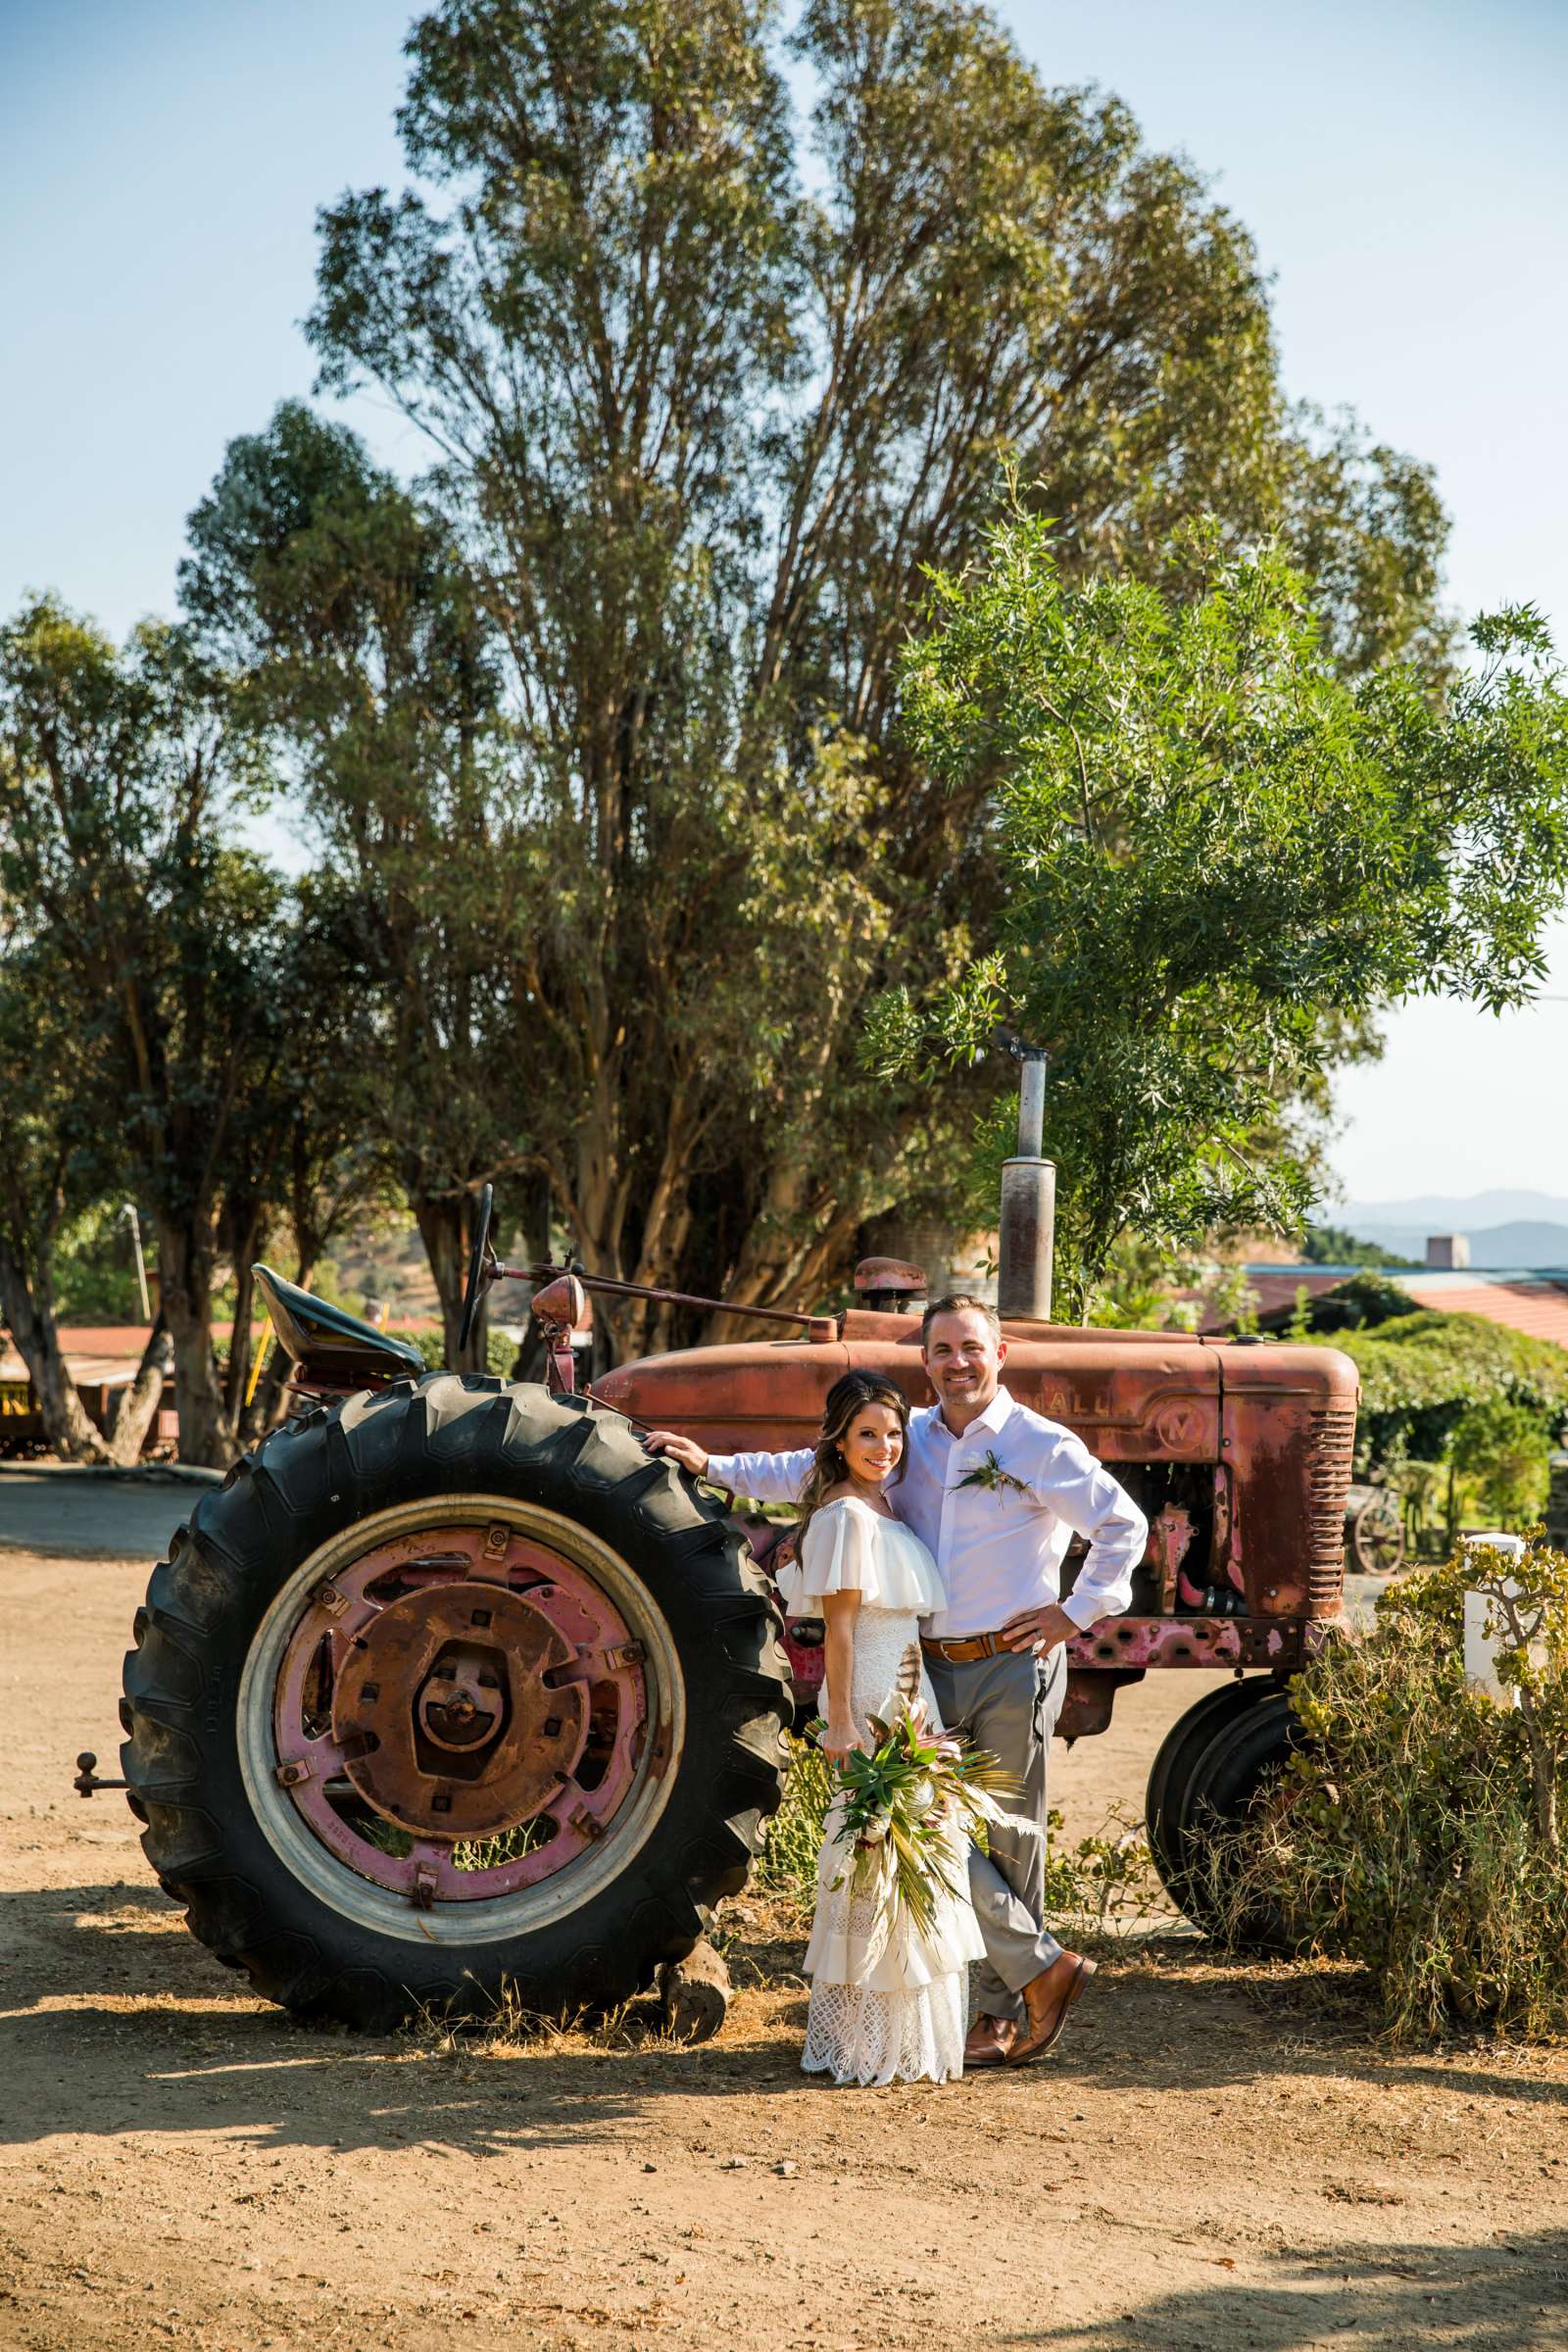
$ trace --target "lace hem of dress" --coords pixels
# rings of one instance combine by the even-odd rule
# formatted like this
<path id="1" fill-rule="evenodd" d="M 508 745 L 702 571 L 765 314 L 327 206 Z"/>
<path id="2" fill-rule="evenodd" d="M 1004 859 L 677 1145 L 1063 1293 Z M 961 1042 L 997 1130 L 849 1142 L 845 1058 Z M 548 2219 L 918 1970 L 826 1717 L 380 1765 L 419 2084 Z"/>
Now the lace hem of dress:
<path id="1" fill-rule="evenodd" d="M 967 2019 L 967 1969 L 957 1969 L 936 1979 L 915 1992 L 882 1993 L 860 1985 L 815 1983 L 811 1991 L 802 2064 L 804 2071 L 830 2074 L 838 2083 L 870 2086 L 927 2079 L 938 2083 L 961 2077 Z"/>

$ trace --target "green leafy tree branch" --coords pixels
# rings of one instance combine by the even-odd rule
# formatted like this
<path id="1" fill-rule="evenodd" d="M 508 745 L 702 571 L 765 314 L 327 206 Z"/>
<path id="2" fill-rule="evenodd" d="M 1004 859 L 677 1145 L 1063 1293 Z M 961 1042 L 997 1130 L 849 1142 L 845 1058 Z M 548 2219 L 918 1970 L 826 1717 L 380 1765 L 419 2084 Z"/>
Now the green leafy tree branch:
<path id="1" fill-rule="evenodd" d="M 984 563 L 933 575 L 927 632 L 907 649 L 903 670 L 906 727 L 918 757 L 956 796 L 986 786 L 1004 901 L 1001 946 L 924 1003 L 894 992 L 876 1006 L 864 1051 L 886 1072 L 958 1065 L 980 1051 L 1001 1009 L 1052 1054 L 1047 1142 L 1061 1171 L 1058 1240 L 1065 1295 L 1084 1303 L 1124 1230 L 1177 1249 L 1207 1233 L 1300 1229 L 1314 1184 L 1314 1118 L 1333 1058 L 1384 1007 L 1409 994 L 1460 995 L 1497 1010 L 1525 1001 L 1544 970 L 1540 935 L 1568 884 L 1568 706 L 1542 620 L 1526 607 L 1476 623 L 1477 667 L 1437 686 L 1419 664 L 1392 662 L 1355 679 L 1342 674 L 1302 578 L 1275 548 L 1232 558 L 1215 530 L 1189 535 L 1182 591 L 1117 574 L 1074 581 L 1063 570 L 1052 526 L 1012 501 L 991 527 Z"/>

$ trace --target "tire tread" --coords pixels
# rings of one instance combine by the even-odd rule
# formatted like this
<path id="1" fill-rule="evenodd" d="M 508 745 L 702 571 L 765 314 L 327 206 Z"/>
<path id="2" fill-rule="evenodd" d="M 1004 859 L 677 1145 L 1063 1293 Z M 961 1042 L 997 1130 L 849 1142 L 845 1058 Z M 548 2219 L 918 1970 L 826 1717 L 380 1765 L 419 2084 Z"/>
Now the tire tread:
<path id="1" fill-rule="evenodd" d="M 790 1673 L 764 1576 L 714 1505 L 668 1464 L 652 1462 L 624 1423 L 582 1400 L 484 1375 L 433 1374 L 299 1415 L 272 1433 L 201 1501 L 153 1575 L 124 1669 L 122 1767 L 149 1862 L 185 1909 L 189 1928 L 223 1963 L 243 1969 L 257 1993 L 296 2012 L 382 2032 L 423 2008 L 481 2007 L 498 1996 L 500 1977 L 527 1984 L 536 2008 L 617 2002 L 642 1989 L 660 1964 L 689 1952 L 719 1898 L 738 1889 L 783 1786 L 782 1729 L 793 1720 Z M 612 1886 L 592 1899 L 585 1922 L 622 1892 L 625 1917 L 572 1952 L 570 1967 L 523 1945 L 486 1944 L 460 1979 L 462 1947 L 404 1945 L 339 1919 L 287 1874 L 235 1790 L 233 1698 L 251 1628 L 281 1580 L 330 1533 L 393 1502 L 475 1487 L 567 1509 L 658 1576 L 698 1606 L 681 1650 L 692 1729 L 708 1743 L 700 1790 L 693 1756 L 670 1800 L 684 1805 L 688 1829 L 667 1818 Z"/>

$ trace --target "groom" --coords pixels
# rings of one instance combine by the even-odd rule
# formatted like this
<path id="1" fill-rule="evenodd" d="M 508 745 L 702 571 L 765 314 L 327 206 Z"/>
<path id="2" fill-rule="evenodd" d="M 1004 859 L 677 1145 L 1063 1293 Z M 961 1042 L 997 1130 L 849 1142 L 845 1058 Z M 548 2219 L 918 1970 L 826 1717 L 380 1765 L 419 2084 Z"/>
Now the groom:
<path id="1" fill-rule="evenodd" d="M 1007 1350 L 994 1308 L 961 1294 L 932 1301 L 922 1319 L 922 1359 L 939 1404 L 912 1413 L 906 1475 L 887 1489 L 889 1502 L 937 1559 L 948 1602 L 922 1642 L 942 1722 L 995 1754 L 1024 1791 L 1017 1809 L 1041 1834 L 992 1830 L 991 1860 L 971 1849 L 971 1887 L 987 1956 L 978 1981 L 979 2012 L 964 2048 L 968 2068 L 1029 2063 L 1054 2047 L 1095 1965 L 1061 1946 L 1043 1924 L 1049 1748 L 1066 1687 L 1065 1642 L 1097 1621 L 1125 1611 L 1149 1531 L 1143 1512 L 1072 1433 L 1014 1401 L 999 1381 Z M 794 1501 L 814 1457 L 807 1449 L 708 1455 L 699 1475 L 760 1500 Z M 1089 1539 L 1090 1549 L 1067 1602 L 1059 1600 L 1061 1561 L 1074 1531 Z M 647 1444 L 663 1451 L 670 1433 L 655 1432 Z"/>

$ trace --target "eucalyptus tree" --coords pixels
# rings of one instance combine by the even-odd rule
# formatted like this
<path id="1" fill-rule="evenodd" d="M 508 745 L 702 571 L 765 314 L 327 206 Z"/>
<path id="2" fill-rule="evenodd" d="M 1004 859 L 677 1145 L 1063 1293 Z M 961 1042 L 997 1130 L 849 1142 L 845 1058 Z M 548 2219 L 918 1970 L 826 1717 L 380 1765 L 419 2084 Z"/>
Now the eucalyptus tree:
<path id="1" fill-rule="evenodd" d="M 449 0 L 415 24 L 401 127 L 416 189 L 350 193 L 322 213 L 318 299 L 309 324 L 328 390 L 373 386 L 419 431 L 433 463 L 413 503 L 471 581 L 508 735 L 485 824 L 512 823 L 508 904 L 518 916 L 484 1023 L 514 1021 L 527 1075 L 506 1114 L 518 1163 L 548 1174 L 559 1218 L 593 1264 L 767 1299 L 839 1280 L 859 1226 L 891 1205 L 951 1201 L 975 1089 L 958 1079 L 937 1108 L 908 1081 L 871 1081 L 854 1052 L 869 997 L 890 984 L 930 987 L 989 940 L 999 910 L 987 831 L 990 777 L 940 789 L 896 728 L 900 651 L 931 566 L 960 566 L 980 546 L 1004 461 L 1062 526 L 1063 562 L 1174 578 L 1181 522 L 1208 511 L 1235 546 L 1273 526 L 1309 556 L 1345 664 L 1361 666 L 1433 637 L 1442 518 L 1424 469 L 1290 415 L 1279 388 L 1266 298 L 1250 240 L 1185 165 L 1148 149 L 1115 100 L 1046 87 L 987 12 L 939 0 L 811 0 L 787 42 L 758 0 Z M 463 1122 L 439 1190 L 501 1158 L 501 1143 Z M 442 804 L 449 763 L 425 742 L 406 772 Z M 442 1032 L 442 1060 L 469 1103 L 465 1057 Z"/>
<path id="2" fill-rule="evenodd" d="M 472 1200 L 481 1182 L 517 1166 L 548 1069 L 516 1066 L 510 1004 L 519 937 L 539 867 L 500 791 L 499 766 L 509 737 L 501 722 L 497 639 L 439 515 L 370 462 L 359 438 L 294 403 L 282 405 L 266 432 L 234 440 L 211 493 L 192 514 L 180 591 L 194 628 L 243 681 L 247 717 L 270 744 L 320 864 L 308 885 L 317 944 L 308 995 L 354 1036 L 358 1086 L 340 1091 L 341 1108 L 414 1209 L 438 1290 L 454 1365 Z M 466 1360 L 484 1366 L 481 1322 Z"/>
<path id="3" fill-rule="evenodd" d="M 7 940 L 0 944 L 0 1317 L 26 1368 L 47 1443 L 65 1460 L 109 1461 L 111 1445 L 89 1418 L 74 1384 L 61 1345 L 57 1318 L 55 1274 L 58 1249 L 73 1216 L 93 1204 L 102 1173 L 95 1150 L 94 1122 L 86 1110 L 79 1043 L 62 1017 L 49 961 Z M 128 1428 L 138 1451 L 144 1425 Z"/>

